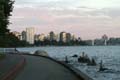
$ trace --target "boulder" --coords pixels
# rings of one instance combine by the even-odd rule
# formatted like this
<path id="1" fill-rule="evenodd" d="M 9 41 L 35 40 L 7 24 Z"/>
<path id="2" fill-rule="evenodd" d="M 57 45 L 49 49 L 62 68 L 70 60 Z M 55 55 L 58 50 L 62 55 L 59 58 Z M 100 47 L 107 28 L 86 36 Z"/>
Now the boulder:
<path id="1" fill-rule="evenodd" d="M 75 54 L 71 57 L 79 57 L 77 56 L 79 55 Z"/>
<path id="2" fill-rule="evenodd" d="M 47 52 L 42 50 L 39 50 L 35 51 L 34 55 L 37 55 L 40 56 L 38 55 L 43 56 L 49 56 Z"/>

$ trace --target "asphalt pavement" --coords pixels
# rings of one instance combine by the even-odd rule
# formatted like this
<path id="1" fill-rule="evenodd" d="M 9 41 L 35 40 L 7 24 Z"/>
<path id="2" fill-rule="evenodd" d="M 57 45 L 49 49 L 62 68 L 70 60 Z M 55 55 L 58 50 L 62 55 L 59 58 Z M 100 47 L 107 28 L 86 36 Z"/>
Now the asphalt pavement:
<path id="1" fill-rule="evenodd" d="M 23 59 L 22 56 L 18 55 L 10 54 L 6 54 L 6 55 L 5 59 L 1 60 L 0 63 L 0 80 L 4 77 L 10 72 L 12 71 L 10 70 L 13 70 L 16 65 Z"/>
<path id="2" fill-rule="evenodd" d="M 26 64 L 23 70 L 19 74 L 16 78 L 15 80 L 80 80 L 79 78 L 68 69 L 66 68 L 62 65 L 49 59 L 42 57 L 34 56 L 30 56 L 26 55 L 24 56 L 26 59 Z"/>

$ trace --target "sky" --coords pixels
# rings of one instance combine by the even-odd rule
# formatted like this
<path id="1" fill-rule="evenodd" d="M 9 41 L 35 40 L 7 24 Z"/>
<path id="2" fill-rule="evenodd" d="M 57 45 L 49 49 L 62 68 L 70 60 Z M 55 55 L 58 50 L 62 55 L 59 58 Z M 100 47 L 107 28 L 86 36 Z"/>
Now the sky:
<path id="1" fill-rule="evenodd" d="M 11 29 L 11 31 L 17 31 L 22 32 L 20 31 L 25 30 L 26 27 L 35 27 L 36 29 L 36 33 L 43 33 L 47 34 L 51 31 L 53 31 L 56 33 L 63 31 L 72 33 L 78 37 L 79 36 L 83 39 L 90 39 L 101 38 L 101 36 L 105 34 L 109 36 L 107 37 L 120 37 L 120 0 L 15 0 L 14 8 L 11 16 L 10 19 L 11 24 L 9 25 L 9 29 Z"/>

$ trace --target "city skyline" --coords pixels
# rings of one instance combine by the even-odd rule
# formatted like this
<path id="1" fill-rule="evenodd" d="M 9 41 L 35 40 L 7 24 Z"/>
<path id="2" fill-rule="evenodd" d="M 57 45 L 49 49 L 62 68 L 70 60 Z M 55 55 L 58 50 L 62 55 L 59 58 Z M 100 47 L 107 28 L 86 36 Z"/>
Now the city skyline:
<path id="1" fill-rule="evenodd" d="M 120 38 L 120 36 L 116 37 L 115 36 L 111 36 L 111 37 L 106 34 L 103 34 L 99 36 L 101 37 L 96 37 L 92 39 L 93 38 L 87 39 L 85 39 L 80 36 L 81 35 L 78 36 L 73 33 L 72 33 L 68 31 L 55 32 L 55 31 L 50 31 L 46 33 L 42 32 L 43 33 L 39 32 L 37 34 L 36 30 L 37 32 L 37 29 L 33 27 L 26 27 L 26 28 L 20 31 L 12 31 L 10 32 L 14 34 L 14 35 L 19 37 L 20 40 L 20 35 L 25 34 L 26 33 L 26 29 L 29 28 L 33 28 L 34 30 L 34 35 L 41 35 L 42 37 L 42 35 L 46 37 L 48 37 L 50 34 L 52 32 L 57 36 L 61 34 L 61 33 L 65 33 L 69 35 L 70 33 L 73 37 L 74 35 L 76 39 L 81 38 L 83 40 L 91 40 L 100 39 L 105 36 L 106 37 L 107 36 L 109 38 Z M 25 36 L 22 37 L 25 38 Z"/>
<path id="2" fill-rule="evenodd" d="M 61 36 L 59 35 L 63 35 L 63 36 L 67 34 L 69 36 L 64 36 L 69 38 L 71 35 L 71 37 L 74 36 L 77 40 L 79 38 L 83 40 L 93 40 L 103 38 L 107 38 L 105 37 L 110 38 L 120 38 L 118 37 L 109 37 L 108 35 L 104 34 L 99 37 L 97 37 L 94 39 L 82 39 L 82 37 L 80 36 L 76 36 L 75 34 L 68 32 L 64 31 L 60 32 L 49 31 L 47 34 L 43 33 L 36 33 L 36 29 L 33 27 L 26 27 L 25 30 L 20 31 L 22 32 L 15 31 L 11 31 L 11 33 L 12 33 L 20 39 L 23 40 L 27 39 L 27 35 L 25 34 L 27 34 L 27 30 L 29 30 L 31 32 L 32 29 L 32 35 L 35 34 L 33 35 L 37 37 L 38 36 L 42 36 L 42 38 L 45 37 L 51 38 L 48 36 L 53 36 L 54 38 L 59 37 Z M 51 39 L 49 40 L 53 40 L 55 39 Z M 26 36 L 25 37 L 25 35 L 26 35 Z"/>
<path id="3" fill-rule="evenodd" d="M 120 43 L 120 37 L 114 38 L 116 37 L 109 37 L 105 34 L 100 37 L 102 38 L 98 38 L 91 40 L 84 40 L 80 37 L 77 37 L 71 33 L 67 32 L 53 33 L 55 32 L 51 31 L 46 35 L 42 33 L 36 34 L 35 34 L 34 30 L 36 30 L 32 27 L 28 27 L 27 29 L 26 27 L 26 31 L 18 32 L 17 31 L 11 32 L 12 34 L 16 36 L 19 40 L 28 42 L 29 44 L 38 46 L 42 45 L 40 46 L 51 45 L 55 45 L 59 46 L 62 45 L 60 46 L 66 45 L 70 46 L 75 45 L 83 45 L 94 46 L 98 46 L 102 45 L 106 46 L 111 45 L 119 45 Z"/>
<path id="4" fill-rule="evenodd" d="M 119 33 L 120 27 L 119 19 L 120 21 L 120 17 L 119 11 L 120 13 L 120 4 L 119 6 L 120 1 L 118 0 L 111 0 L 107 1 L 103 0 L 80 0 L 82 1 L 76 0 L 65 0 L 67 1 L 61 0 L 43 0 L 45 1 L 39 0 L 33 0 L 35 1 L 29 0 L 16 0 L 14 7 L 13 15 L 10 19 L 12 24 L 8 27 L 13 31 L 17 31 L 21 32 L 23 30 L 27 27 L 31 26 L 37 28 L 37 33 L 44 33 L 46 34 L 50 32 L 50 31 L 59 32 L 65 31 L 68 32 L 72 33 L 79 37 L 80 36 L 84 39 L 94 39 L 100 37 L 104 34 L 108 35 L 110 37 L 120 37 L 120 31 Z"/>

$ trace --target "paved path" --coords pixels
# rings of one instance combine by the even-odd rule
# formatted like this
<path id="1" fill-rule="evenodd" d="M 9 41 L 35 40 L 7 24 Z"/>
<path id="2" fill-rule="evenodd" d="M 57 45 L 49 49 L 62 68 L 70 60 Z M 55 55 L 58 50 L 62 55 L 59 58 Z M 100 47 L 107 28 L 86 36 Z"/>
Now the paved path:
<path id="1" fill-rule="evenodd" d="M 22 57 L 18 55 L 14 55 L 13 53 L 13 55 L 9 54 L 7 54 L 5 58 L 6 59 L 1 60 L 0 63 L 0 80 L 8 73 L 12 70 L 13 70 L 16 65 L 22 60 L 20 59 L 24 59 Z"/>
<path id="2" fill-rule="evenodd" d="M 26 58 L 27 62 L 27 63 L 23 71 L 17 76 L 15 80 L 80 80 L 79 78 L 70 71 L 66 68 L 60 64 L 57 63 L 51 60 L 41 57 L 33 56 L 29 56 L 25 55 L 24 57 Z"/>

